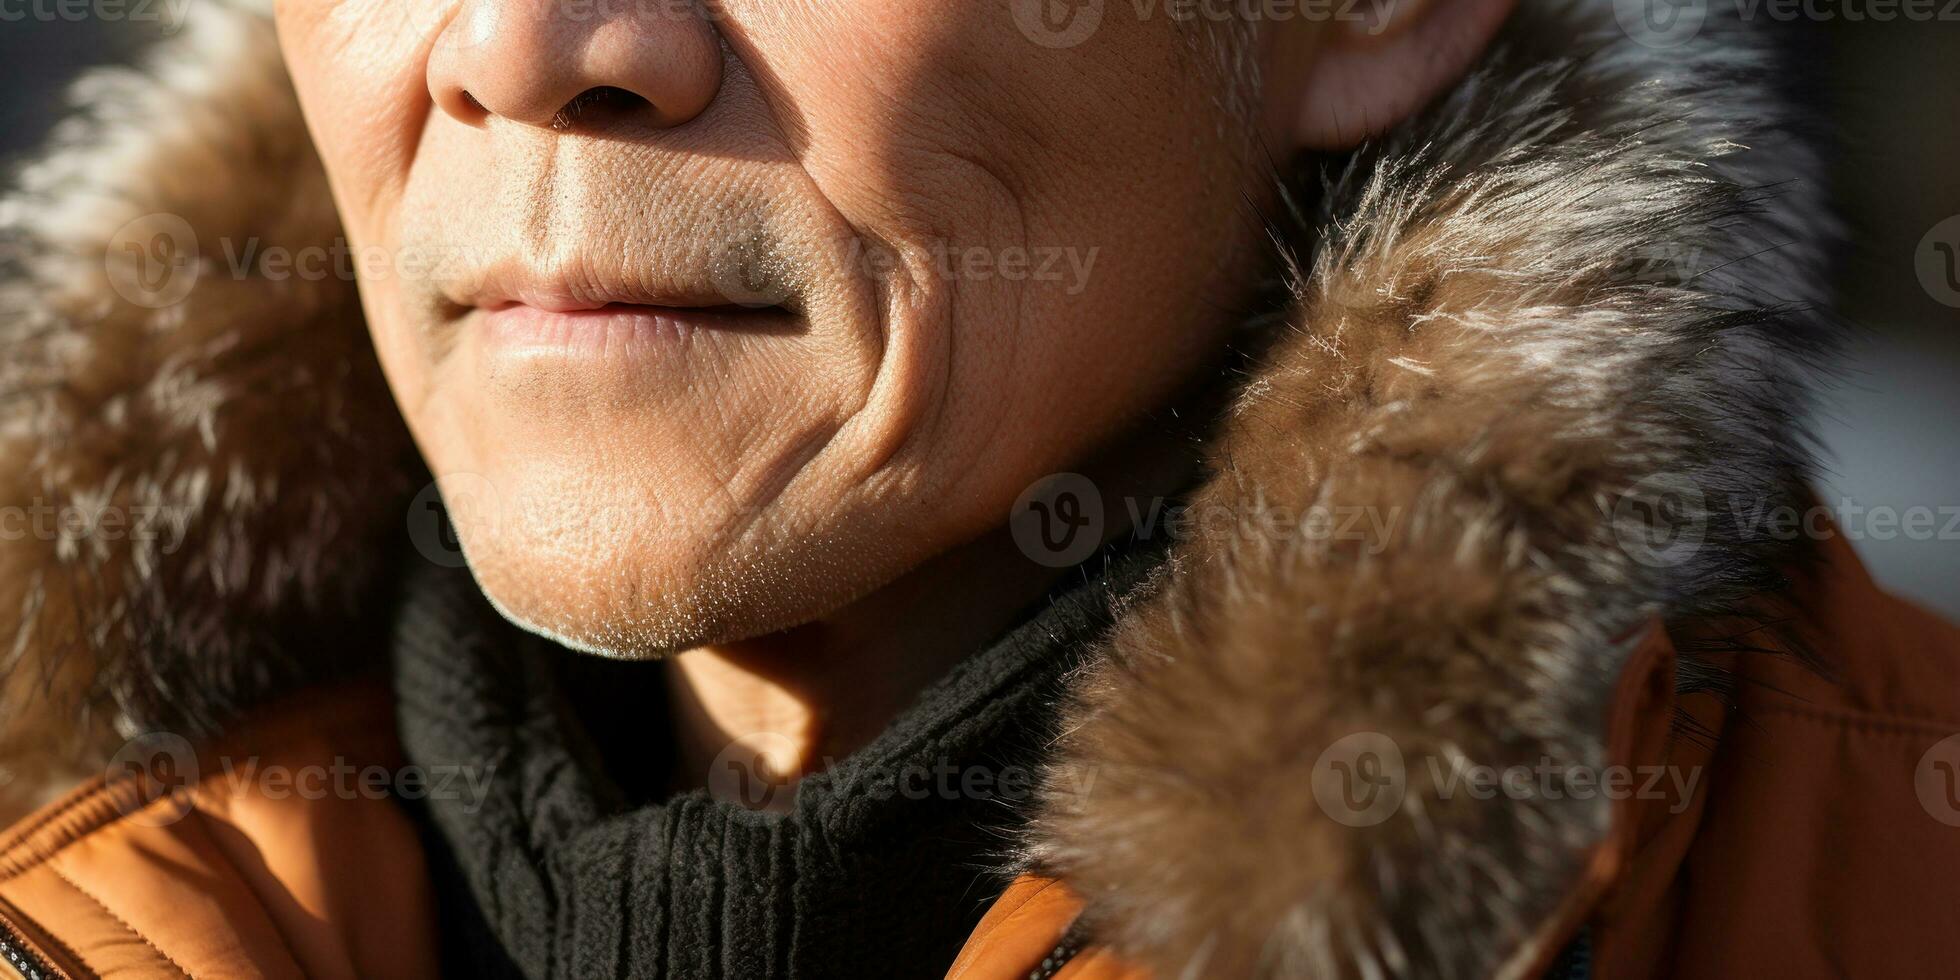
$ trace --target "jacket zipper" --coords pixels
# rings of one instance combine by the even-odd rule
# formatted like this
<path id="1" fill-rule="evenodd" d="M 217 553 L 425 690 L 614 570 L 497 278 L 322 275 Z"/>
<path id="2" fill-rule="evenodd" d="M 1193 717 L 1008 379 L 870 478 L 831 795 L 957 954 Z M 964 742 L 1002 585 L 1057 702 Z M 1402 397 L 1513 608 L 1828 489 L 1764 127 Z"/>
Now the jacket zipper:
<path id="1" fill-rule="evenodd" d="M 1080 921 L 1070 925 L 1056 946 L 1028 975 L 1027 980 L 1052 980 L 1079 955 L 1084 944 Z"/>
<path id="2" fill-rule="evenodd" d="M 1563 950 L 1546 976 L 1546 980 L 1592 980 L 1592 952 L 1589 930 L 1581 929 L 1568 946 Z"/>
<path id="3" fill-rule="evenodd" d="M 65 980 L 66 975 L 33 951 L 21 934 L 3 918 L 0 918 L 0 960 L 19 973 L 24 980 Z"/>

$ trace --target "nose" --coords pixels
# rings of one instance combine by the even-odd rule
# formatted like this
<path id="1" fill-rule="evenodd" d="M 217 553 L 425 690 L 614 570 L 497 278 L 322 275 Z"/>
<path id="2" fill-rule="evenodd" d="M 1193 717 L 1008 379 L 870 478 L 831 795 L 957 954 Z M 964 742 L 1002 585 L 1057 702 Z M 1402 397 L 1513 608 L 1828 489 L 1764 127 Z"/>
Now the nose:
<path id="1" fill-rule="evenodd" d="M 713 101 L 722 83 L 723 55 L 718 31 L 694 2 L 613 4 L 554 0 L 462 0 L 454 16 L 443 24 L 430 57 L 427 82 L 436 105 L 443 113 L 473 126 L 495 116 L 520 124 L 559 131 L 599 131 L 625 126 L 678 127 L 699 116 Z M 404 0 L 433 4 L 442 0 Z"/>

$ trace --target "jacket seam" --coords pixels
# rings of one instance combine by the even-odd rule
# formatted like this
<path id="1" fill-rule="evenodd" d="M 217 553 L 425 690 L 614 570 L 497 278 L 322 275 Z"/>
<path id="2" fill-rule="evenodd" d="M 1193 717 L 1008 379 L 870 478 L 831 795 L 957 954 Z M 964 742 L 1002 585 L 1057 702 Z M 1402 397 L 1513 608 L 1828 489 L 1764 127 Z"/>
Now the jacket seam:
<path id="1" fill-rule="evenodd" d="M 1960 732 L 1960 722 L 1945 722 L 1929 719 L 1889 716 L 1871 712 L 1841 711 L 1785 704 L 1760 704 L 1752 707 L 1751 712 L 1767 714 L 1774 713 L 1794 716 L 1805 720 L 1898 735 L 1923 734 L 1952 735 Z"/>
<path id="2" fill-rule="evenodd" d="M 0 863 L 4 863 L 15 857 L 16 853 L 27 849 L 42 833 L 66 820 L 75 812 L 103 799 L 106 794 L 107 786 L 103 785 L 81 793 L 59 804 L 52 810 L 29 823 L 14 829 L 8 836 L 15 843 L 0 854 Z M 9 879 L 12 875 L 0 875 L 0 882 Z"/>
<path id="3" fill-rule="evenodd" d="M 137 930 L 104 902 L 89 890 L 81 885 L 55 863 L 51 861 L 46 864 L 47 869 L 71 888 L 92 902 L 127 932 L 142 942 L 173 967 L 188 980 L 192 975 L 184 966 L 166 952 L 150 938 Z"/>
<path id="4" fill-rule="evenodd" d="M 0 853 L 0 884 L 4 884 L 44 866 L 52 867 L 54 861 L 69 848 L 98 834 L 112 829 L 172 797 L 165 795 L 142 806 L 125 812 L 113 804 L 110 787 L 103 787 L 63 806 L 33 828 L 16 846 Z M 104 812 L 74 815 L 70 812 L 90 806 L 102 807 Z M 60 826 L 63 820 L 74 816 L 70 826 Z"/>

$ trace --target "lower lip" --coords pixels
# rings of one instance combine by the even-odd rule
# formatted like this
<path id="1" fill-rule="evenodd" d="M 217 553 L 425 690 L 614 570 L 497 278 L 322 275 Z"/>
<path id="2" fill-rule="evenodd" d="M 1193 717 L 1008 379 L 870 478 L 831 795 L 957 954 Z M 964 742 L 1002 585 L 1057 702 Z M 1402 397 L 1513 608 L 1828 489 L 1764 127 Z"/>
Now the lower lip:
<path id="1" fill-rule="evenodd" d="M 688 344 L 702 331 L 768 331 L 793 327 L 793 315 L 779 309 L 740 311 L 654 307 L 615 304 L 592 310 L 556 312 L 525 306 L 510 306 L 484 312 L 483 337 L 491 347 L 505 352 L 571 356 L 601 359 L 636 354 Z"/>

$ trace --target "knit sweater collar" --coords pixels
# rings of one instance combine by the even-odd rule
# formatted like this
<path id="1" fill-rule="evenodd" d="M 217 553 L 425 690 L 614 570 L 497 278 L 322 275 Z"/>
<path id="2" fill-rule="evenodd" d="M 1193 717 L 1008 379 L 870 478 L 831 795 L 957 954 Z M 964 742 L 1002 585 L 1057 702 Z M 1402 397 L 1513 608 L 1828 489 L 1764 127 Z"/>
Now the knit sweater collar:
<path id="1" fill-rule="evenodd" d="M 571 654 L 504 625 L 464 574 L 432 570 L 412 576 L 396 619 L 395 668 L 402 736 L 414 763 L 488 769 L 491 790 L 483 801 L 432 799 L 423 804 L 452 972 L 475 976 L 914 976 L 949 963 L 998 886 L 1010 833 L 1026 811 L 1065 675 L 1111 619 L 1114 600 L 1144 578 L 1153 562 L 1147 554 L 1110 552 L 1095 557 L 1003 637 L 966 659 L 869 745 L 824 773 L 802 780 L 781 814 L 760 813 L 696 790 L 653 805 L 633 806 L 601 764 L 584 725 L 574 718 L 561 670 Z"/>

